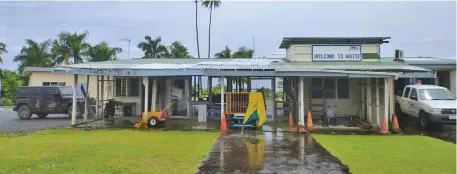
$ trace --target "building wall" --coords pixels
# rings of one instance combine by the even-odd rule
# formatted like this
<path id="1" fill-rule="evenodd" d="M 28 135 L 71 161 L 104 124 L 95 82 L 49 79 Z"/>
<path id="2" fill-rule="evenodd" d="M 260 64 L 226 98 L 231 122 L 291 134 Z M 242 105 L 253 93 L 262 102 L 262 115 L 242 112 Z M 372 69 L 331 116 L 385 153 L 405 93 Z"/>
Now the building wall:
<path id="1" fill-rule="evenodd" d="M 345 99 L 328 99 L 326 100 L 326 104 L 332 106 L 334 109 L 337 117 L 353 116 L 357 116 L 361 106 L 360 99 L 360 90 L 359 79 L 349 79 L 349 98 Z M 311 83 L 311 78 L 305 78 L 304 81 L 304 87 L 305 111 L 309 110 L 310 99 L 311 95 L 310 87 Z M 312 102 L 317 104 L 322 103 L 322 99 L 313 99 L 313 101 Z"/>
<path id="2" fill-rule="evenodd" d="M 67 86 L 74 86 L 74 75 L 70 74 L 53 74 L 50 72 L 32 72 L 29 81 L 29 86 L 42 86 L 42 82 L 65 82 Z M 140 117 L 141 111 L 141 96 L 142 92 L 141 88 L 142 82 L 140 79 L 139 84 L 140 88 L 137 90 L 140 90 L 140 97 L 115 97 L 114 94 L 115 89 L 115 85 L 111 85 L 111 90 L 109 90 L 108 84 L 113 82 L 105 82 L 103 96 L 104 101 L 109 98 L 109 94 L 115 99 L 125 103 L 130 102 L 136 102 L 136 115 Z M 97 92 L 97 81 L 96 76 L 89 76 L 89 84 L 88 88 L 89 92 L 89 97 L 93 97 L 96 98 Z M 87 83 L 87 75 L 78 75 L 78 83 Z M 105 80 L 107 80 L 107 76 L 105 76 Z M 110 80 L 114 79 L 110 76 Z M 101 89 L 101 83 L 100 86 Z M 101 95 L 101 90 L 100 93 Z"/>
<path id="3" fill-rule="evenodd" d="M 454 69 L 455 70 L 451 70 L 450 73 L 450 89 L 448 89 L 452 91 L 450 92 L 453 92 L 455 96 L 457 94 L 456 91 L 456 70 Z"/>
<path id="4" fill-rule="evenodd" d="M 297 44 L 295 45 L 291 45 L 286 51 L 287 56 L 285 57 L 289 59 L 289 60 L 298 61 L 312 61 L 312 45 Z M 363 44 L 362 46 L 361 44 L 361 49 L 362 53 L 376 53 L 380 54 L 380 45 L 378 44 Z"/>

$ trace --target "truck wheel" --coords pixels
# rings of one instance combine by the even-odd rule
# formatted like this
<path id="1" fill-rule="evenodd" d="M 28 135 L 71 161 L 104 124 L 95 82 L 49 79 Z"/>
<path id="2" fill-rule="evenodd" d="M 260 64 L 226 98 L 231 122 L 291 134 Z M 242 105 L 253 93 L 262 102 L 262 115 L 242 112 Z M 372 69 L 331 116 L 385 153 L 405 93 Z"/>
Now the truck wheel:
<path id="1" fill-rule="evenodd" d="M 38 117 L 43 119 L 47 117 L 48 114 L 44 113 L 37 113 Z"/>
<path id="2" fill-rule="evenodd" d="M 421 130 L 425 130 L 427 129 L 429 125 L 429 121 L 427 115 L 423 112 L 421 111 L 419 114 L 419 129 Z"/>
<path id="3" fill-rule="evenodd" d="M 159 122 L 159 121 L 156 117 L 152 117 L 148 119 L 148 127 L 152 127 L 150 128 L 157 126 Z"/>
<path id="4" fill-rule="evenodd" d="M 30 118 L 32 115 L 31 108 L 29 106 L 25 105 L 21 105 L 17 111 L 18 115 L 18 117 L 22 120 L 26 119 L 30 119 Z"/>

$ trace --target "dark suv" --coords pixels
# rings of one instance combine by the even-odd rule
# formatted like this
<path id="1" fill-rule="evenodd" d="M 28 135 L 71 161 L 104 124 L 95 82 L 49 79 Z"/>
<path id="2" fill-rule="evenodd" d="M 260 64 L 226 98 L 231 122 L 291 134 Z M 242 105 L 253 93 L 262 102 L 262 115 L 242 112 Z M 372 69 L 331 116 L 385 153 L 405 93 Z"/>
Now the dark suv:
<path id="1" fill-rule="evenodd" d="M 68 86 L 31 86 L 27 87 L 19 87 L 17 90 L 17 94 L 15 102 L 15 106 L 12 110 L 17 111 L 19 119 L 30 119 L 33 114 L 37 114 L 39 118 L 45 118 L 49 114 L 68 114 L 70 118 L 72 113 L 73 89 Z M 78 92 L 77 98 L 78 106 L 77 117 L 81 117 L 84 109 L 84 98 L 82 94 Z"/>

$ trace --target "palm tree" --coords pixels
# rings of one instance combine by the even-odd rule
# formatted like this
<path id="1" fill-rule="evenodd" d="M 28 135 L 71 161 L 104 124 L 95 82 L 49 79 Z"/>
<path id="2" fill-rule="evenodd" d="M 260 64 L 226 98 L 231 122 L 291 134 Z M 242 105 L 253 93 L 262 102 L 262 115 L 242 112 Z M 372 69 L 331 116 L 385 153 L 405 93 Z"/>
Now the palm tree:
<path id="1" fill-rule="evenodd" d="M 85 41 L 88 35 L 87 31 L 81 34 L 76 33 L 62 32 L 58 35 L 58 39 L 54 40 L 53 43 L 52 52 L 54 61 L 54 65 L 66 64 L 70 64 L 74 63 L 75 64 L 84 62 L 84 57 L 87 57 L 87 52 L 91 46 Z"/>
<path id="2" fill-rule="evenodd" d="M 233 53 L 232 57 L 235 58 L 253 58 L 254 50 L 252 49 L 247 48 L 243 46 L 241 47 L 239 47 L 237 51 Z"/>
<path id="3" fill-rule="evenodd" d="M 214 55 L 216 59 L 217 58 L 231 58 L 232 56 L 231 51 L 228 47 L 227 45 L 225 48 L 225 49 L 219 52 Z"/>
<path id="4" fill-rule="evenodd" d="M 198 0 L 195 0 L 195 9 L 196 7 L 195 15 L 195 19 L 196 23 L 195 21 L 196 32 L 197 48 L 198 58 L 200 58 L 199 40 L 198 24 Z"/>
<path id="5" fill-rule="evenodd" d="M 7 53 L 7 49 L 6 44 L 5 44 L 1 42 L 0 43 L 0 55 L 2 54 L 3 53 Z M 3 63 L 3 58 L 0 56 L 0 65 L 1 64 Z"/>
<path id="6" fill-rule="evenodd" d="M 202 4 L 205 8 L 209 8 L 210 10 L 210 18 L 209 22 L 208 39 L 208 58 L 210 58 L 210 54 L 211 36 L 211 30 L 212 14 L 213 9 L 217 8 L 221 5 L 221 1 L 219 0 L 203 0 Z"/>
<path id="7" fill-rule="evenodd" d="M 193 57 L 189 55 L 188 49 L 184 46 L 178 41 L 176 41 L 172 43 L 171 46 L 169 46 L 170 57 L 173 58 L 191 58 Z"/>
<path id="8" fill-rule="evenodd" d="M 42 67 L 47 67 L 51 66 L 52 62 L 52 56 L 50 52 L 50 50 L 51 40 L 47 40 L 41 43 L 39 43 L 30 39 L 27 39 L 26 42 L 27 45 L 22 48 L 19 55 L 15 56 L 15 57 L 12 62 L 19 62 L 19 67 L 18 69 L 20 73 L 22 73 L 25 67 L 29 66 Z"/>
<path id="9" fill-rule="evenodd" d="M 109 47 L 108 43 L 106 42 L 102 42 L 90 48 L 89 47 L 88 56 L 88 61 L 93 62 L 103 61 L 112 60 L 116 60 L 117 58 L 117 53 L 121 53 L 122 51 L 122 49 L 118 47 Z"/>
<path id="10" fill-rule="evenodd" d="M 145 38 L 146 41 L 140 42 L 137 47 L 141 49 L 145 52 L 143 58 L 160 58 L 167 57 L 169 54 L 166 46 L 165 46 L 160 43 L 161 41 L 161 37 L 156 37 L 153 41 L 152 38 L 150 36 L 146 35 Z"/>

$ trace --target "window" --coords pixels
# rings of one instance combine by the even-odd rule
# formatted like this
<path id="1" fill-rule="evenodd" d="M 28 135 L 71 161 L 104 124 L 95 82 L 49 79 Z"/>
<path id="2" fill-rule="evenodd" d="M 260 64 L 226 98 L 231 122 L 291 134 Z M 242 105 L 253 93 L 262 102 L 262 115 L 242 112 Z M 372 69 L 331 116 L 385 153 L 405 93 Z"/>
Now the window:
<path id="1" fill-rule="evenodd" d="M 42 82 L 42 86 L 66 86 L 66 83 L 64 82 Z"/>
<path id="2" fill-rule="evenodd" d="M 336 98 L 336 88 L 335 79 L 331 79 L 325 78 L 324 81 L 323 90 L 324 88 L 324 94 L 325 98 L 332 98 L 330 99 Z"/>
<path id="3" fill-rule="evenodd" d="M 334 99 L 336 98 L 341 99 L 345 99 L 349 98 L 349 79 L 344 79 L 324 78 L 313 78 L 312 81 L 312 98 L 317 98 L 315 99 L 322 98 L 323 95 L 324 97 L 328 99 Z"/>
<path id="4" fill-rule="evenodd" d="M 349 97 L 349 79 L 337 79 L 337 90 L 338 98 L 341 99 L 348 99 Z"/>
<path id="5" fill-rule="evenodd" d="M 419 89 L 419 96 L 420 100 L 455 100 L 455 98 L 454 96 L 449 90 L 445 89 Z"/>
<path id="6" fill-rule="evenodd" d="M 410 88 L 408 86 L 405 90 L 404 94 L 403 95 L 404 98 L 408 98 L 409 92 L 410 92 Z"/>
<path id="7" fill-rule="evenodd" d="M 413 95 L 417 100 L 417 90 L 415 89 L 413 89 L 411 90 L 410 99 L 412 99 Z"/>
<path id="8" fill-rule="evenodd" d="M 323 87 L 322 79 L 314 78 L 312 80 L 312 98 L 322 98 L 323 94 L 322 93 L 322 85 Z"/>
<path id="9" fill-rule="evenodd" d="M 115 88 L 116 88 L 115 92 L 117 97 L 138 97 L 140 88 L 139 87 L 139 79 L 137 78 L 116 78 L 115 83 Z"/>

